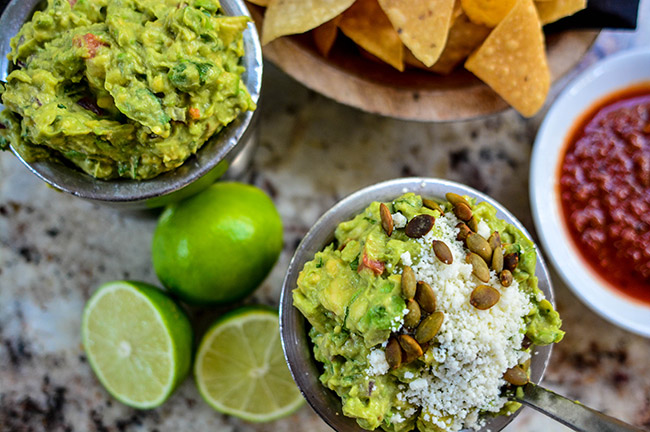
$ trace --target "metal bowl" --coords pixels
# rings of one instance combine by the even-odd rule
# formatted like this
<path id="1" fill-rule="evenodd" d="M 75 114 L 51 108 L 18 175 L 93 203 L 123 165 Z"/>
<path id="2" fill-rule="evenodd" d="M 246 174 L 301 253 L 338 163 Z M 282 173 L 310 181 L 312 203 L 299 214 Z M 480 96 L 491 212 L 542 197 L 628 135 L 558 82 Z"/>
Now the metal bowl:
<path id="1" fill-rule="evenodd" d="M 342 414 L 340 397 L 320 383 L 319 378 L 322 372 L 320 364 L 314 359 L 311 342 L 308 336 L 309 324 L 299 311 L 293 306 L 292 291 L 297 285 L 297 279 L 306 262 L 312 260 L 315 254 L 333 241 L 335 228 L 341 222 L 349 220 L 366 208 L 372 201 L 389 201 L 406 192 L 411 192 L 431 198 L 444 198 L 446 192 L 450 192 L 475 197 L 480 201 L 486 201 L 496 208 L 498 217 L 517 227 L 529 238 L 532 238 L 520 222 L 500 204 L 493 199 L 470 187 L 450 181 L 427 178 L 406 178 L 381 183 L 367 187 L 345 198 L 324 214 L 309 231 L 299 245 L 290 263 L 283 284 L 280 303 L 280 328 L 282 344 L 287 362 L 293 377 L 305 398 L 314 410 L 334 429 L 339 432 L 363 432 L 355 420 Z M 541 381 L 552 351 L 551 345 L 532 349 L 531 381 L 537 383 Z M 553 302 L 553 291 L 546 265 L 537 246 L 537 257 L 536 275 L 539 280 L 539 286 L 549 301 Z M 501 416 L 488 419 L 482 431 L 499 431 L 509 423 L 519 411 L 511 416 Z"/>
<path id="2" fill-rule="evenodd" d="M 121 179 L 113 180 L 99 180 L 73 168 L 49 161 L 25 162 L 12 147 L 11 150 L 27 168 L 47 183 L 55 188 L 79 197 L 121 207 L 135 208 L 156 207 L 197 192 L 206 187 L 223 174 L 228 168 L 241 162 L 244 156 L 249 156 L 256 141 L 255 128 L 257 121 L 256 111 L 244 113 L 206 142 L 196 154 L 188 159 L 180 167 L 151 179 L 142 181 Z M 42 4 L 42 0 L 9 0 L 0 18 L 0 79 L 5 80 L 10 68 L 10 63 L 7 59 L 7 55 L 10 51 L 10 40 L 20 29 L 24 22 L 30 19 L 34 11 Z M 255 26 L 251 21 L 243 36 L 245 52 L 242 62 L 246 70 L 242 78 L 255 104 L 259 102 L 262 78 L 262 57 L 258 34 Z M 220 4 L 227 15 L 250 15 L 242 0 L 222 0 Z M 242 157 L 236 160 L 241 153 Z"/>

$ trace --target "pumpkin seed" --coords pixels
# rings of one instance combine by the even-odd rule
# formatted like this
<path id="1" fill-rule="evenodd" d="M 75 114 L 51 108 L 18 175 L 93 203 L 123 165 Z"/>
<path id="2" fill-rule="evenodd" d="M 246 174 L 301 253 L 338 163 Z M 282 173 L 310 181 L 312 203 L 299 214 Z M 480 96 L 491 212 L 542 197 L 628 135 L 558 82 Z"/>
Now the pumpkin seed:
<path id="1" fill-rule="evenodd" d="M 489 245 L 487 241 L 479 234 L 474 232 L 468 235 L 466 242 L 467 246 L 470 251 L 475 253 L 485 260 L 486 263 L 490 262 L 492 255 L 492 250 Z"/>
<path id="2" fill-rule="evenodd" d="M 468 206 L 469 206 L 469 204 L 465 198 L 458 194 L 451 192 L 447 193 L 446 194 L 446 198 L 452 205 L 456 206 L 460 203 L 464 204 Z"/>
<path id="3" fill-rule="evenodd" d="M 456 226 L 459 230 L 456 239 L 460 241 L 465 241 L 467 237 L 471 231 L 469 227 L 463 222 L 459 222 Z"/>
<path id="4" fill-rule="evenodd" d="M 471 292 L 470 298 L 470 304 L 476 308 L 482 310 L 486 310 L 497 304 L 500 298 L 500 292 L 493 287 L 486 285 L 480 285 Z"/>
<path id="5" fill-rule="evenodd" d="M 453 256 L 451 251 L 447 245 L 443 241 L 437 240 L 433 240 L 432 246 L 435 254 L 438 259 L 444 263 L 449 265 L 453 263 Z"/>
<path id="6" fill-rule="evenodd" d="M 490 278 L 490 271 L 485 261 L 478 255 L 471 252 L 467 255 L 466 260 L 467 262 L 472 265 L 473 269 L 472 273 L 480 280 L 483 282 L 488 282 Z"/>
<path id="7" fill-rule="evenodd" d="M 415 298 L 421 309 L 429 313 L 435 312 L 436 307 L 436 299 L 435 294 L 433 290 L 430 285 L 425 282 L 419 281 L 417 284 L 417 288 Z"/>
<path id="8" fill-rule="evenodd" d="M 415 238 L 420 238 L 427 234 L 432 228 L 436 219 L 433 216 L 425 214 L 421 214 L 412 218 L 407 224 L 405 228 L 405 232 L 408 237 Z"/>
<path id="9" fill-rule="evenodd" d="M 505 269 L 499 273 L 499 278 L 502 286 L 507 287 L 508 287 L 512 284 L 513 280 L 513 276 L 511 272 L 509 270 Z"/>
<path id="10" fill-rule="evenodd" d="M 380 205 L 380 215 L 382 227 L 389 238 L 393 232 L 394 226 L 392 216 L 387 206 L 383 202 Z"/>
<path id="11" fill-rule="evenodd" d="M 469 221 L 472 217 L 472 212 L 471 208 L 467 205 L 462 203 L 457 204 L 459 205 L 454 206 L 453 212 L 458 218 L 459 219 L 465 221 Z"/>
<path id="12" fill-rule="evenodd" d="M 403 362 L 406 364 L 411 362 L 422 356 L 423 352 L 420 346 L 414 338 L 408 335 L 400 335 L 398 340 L 401 347 L 404 353 Z"/>
<path id="13" fill-rule="evenodd" d="M 488 243 L 493 250 L 500 246 L 501 246 L 501 239 L 500 234 L 498 231 L 494 231 L 489 237 L 488 239 Z"/>
<path id="14" fill-rule="evenodd" d="M 390 368 L 393 369 L 397 368 L 401 365 L 402 359 L 402 350 L 399 343 L 397 339 L 392 336 L 389 340 L 385 350 L 385 354 L 386 360 Z"/>
<path id="15" fill-rule="evenodd" d="M 414 335 L 417 342 L 421 344 L 427 343 L 434 338 L 439 331 L 444 320 L 444 313 L 439 311 L 435 312 L 424 319 L 417 328 Z"/>
<path id="16" fill-rule="evenodd" d="M 516 253 L 511 253 L 504 256 L 504 268 L 510 270 L 511 272 L 515 270 L 518 264 L 519 260 L 519 254 L 515 252 Z"/>
<path id="17" fill-rule="evenodd" d="M 402 293 L 405 299 L 411 299 L 415 296 L 417 284 L 416 278 L 414 272 L 411 267 L 405 265 L 402 272 L 401 285 L 402 289 Z"/>
<path id="18" fill-rule="evenodd" d="M 493 250 L 492 258 L 491 263 L 492 269 L 496 271 L 498 273 L 502 271 L 503 269 L 504 259 L 501 245 L 497 245 Z"/>
<path id="19" fill-rule="evenodd" d="M 476 217 L 472 217 L 467 223 L 468 227 L 474 232 L 478 232 L 478 221 Z"/>
<path id="20" fill-rule="evenodd" d="M 423 205 L 428 208 L 432 210 L 436 210 L 437 211 L 442 215 L 444 214 L 444 210 L 442 208 L 438 203 L 434 201 L 429 199 L 423 198 L 422 201 Z"/>
<path id="21" fill-rule="evenodd" d="M 504 373 L 503 378 L 509 383 L 516 386 L 521 386 L 526 385 L 529 381 L 528 377 L 525 371 L 519 366 L 516 366 L 509 369 Z"/>
<path id="22" fill-rule="evenodd" d="M 406 305 L 408 312 L 404 318 L 404 325 L 408 328 L 412 329 L 417 327 L 420 321 L 421 317 L 421 310 L 419 305 L 414 299 L 409 299 Z"/>

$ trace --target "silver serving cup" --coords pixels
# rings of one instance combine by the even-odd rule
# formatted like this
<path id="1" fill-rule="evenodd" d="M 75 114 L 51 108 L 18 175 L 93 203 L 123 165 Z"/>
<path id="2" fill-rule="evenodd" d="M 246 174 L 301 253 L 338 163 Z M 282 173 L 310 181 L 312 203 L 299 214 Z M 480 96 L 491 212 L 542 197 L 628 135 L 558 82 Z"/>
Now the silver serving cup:
<path id="1" fill-rule="evenodd" d="M 161 206 L 196 193 L 208 186 L 228 170 L 230 176 L 235 177 L 246 169 L 257 141 L 255 133 L 258 119 L 257 111 L 244 113 L 205 143 L 200 150 L 180 167 L 149 180 L 140 181 L 120 179 L 114 180 L 99 180 L 73 168 L 49 161 L 25 162 L 12 147 L 12 151 L 28 169 L 54 188 L 82 198 L 123 208 L 135 209 Z M 5 80 L 11 66 L 6 57 L 10 50 L 10 40 L 19 30 L 23 23 L 30 19 L 34 11 L 42 4 L 42 0 L 10 0 L 0 18 L 0 79 Z M 262 56 L 259 37 L 255 26 L 251 20 L 244 34 L 245 55 L 242 60 L 246 71 L 242 78 L 255 103 L 259 103 L 262 79 Z M 242 0 L 222 0 L 221 5 L 227 15 L 250 15 Z"/>
<path id="2" fill-rule="evenodd" d="M 520 222 L 500 204 L 493 199 L 470 187 L 451 181 L 427 178 L 406 178 L 376 184 L 363 189 L 345 198 L 324 214 L 309 231 L 299 245 L 289 265 L 283 284 L 280 303 L 280 327 L 282 344 L 287 362 L 293 377 L 305 398 L 314 410 L 337 432 L 360 432 L 365 429 L 360 428 L 354 419 L 344 416 L 341 409 L 341 400 L 335 393 L 322 385 L 318 378 L 322 372 L 319 363 L 314 359 L 311 341 L 308 336 L 309 324 L 299 311 L 293 306 L 292 291 L 297 285 L 297 278 L 305 263 L 313 258 L 315 254 L 333 241 L 335 229 L 339 223 L 349 220 L 366 208 L 373 201 L 389 201 L 406 192 L 412 192 L 430 198 L 444 198 L 447 192 L 476 197 L 478 201 L 486 201 L 497 209 L 497 216 L 520 229 L 527 237 L 532 238 Z M 552 346 L 534 347 L 531 363 L 531 382 L 538 383 L 542 380 L 552 350 Z M 553 290 L 547 268 L 539 250 L 536 246 L 537 256 L 536 276 L 539 280 L 539 286 L 549 301 L 553 302 Z M 488 418 L 485 426 L 481 431 L 499 431 L 512 421 L 517 412 L 513 415 Z"/>

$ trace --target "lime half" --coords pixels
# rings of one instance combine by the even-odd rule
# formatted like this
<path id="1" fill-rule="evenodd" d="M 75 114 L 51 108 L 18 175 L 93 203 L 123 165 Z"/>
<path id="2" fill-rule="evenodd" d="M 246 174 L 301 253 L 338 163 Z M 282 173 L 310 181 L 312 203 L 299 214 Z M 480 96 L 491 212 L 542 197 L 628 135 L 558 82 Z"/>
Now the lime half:
<path id="1" fill-rule="evenodd" d="M 291 376 L 284 358 L 280 341 L 278 316 L 275 311 L 260 307 L 244 307 L 227 314 L 215 322 L 203 338 L 196 359 L 194 369 L 198 389 L 205 400 L 217 411 L 239 417 L 249 421 L 258 422 L 270 421 L 292 413 L 302 404 L 303 399 Z"/>
<path id="2" fill-rule="evenodd" d="M 179 383 L 186 377 L 191 364 L 192 332 L 188 318 L 177 305 L 157 288 L 143 283 L 127 281 L 117 281 L 104 284 L 94 293 L 85 306 L 82 324 L 82 338 L 89 362 L 98 379 L 110 394 L 121 402 L 134 408 L 145 409 L 157 407 L 167 399 Z"/>

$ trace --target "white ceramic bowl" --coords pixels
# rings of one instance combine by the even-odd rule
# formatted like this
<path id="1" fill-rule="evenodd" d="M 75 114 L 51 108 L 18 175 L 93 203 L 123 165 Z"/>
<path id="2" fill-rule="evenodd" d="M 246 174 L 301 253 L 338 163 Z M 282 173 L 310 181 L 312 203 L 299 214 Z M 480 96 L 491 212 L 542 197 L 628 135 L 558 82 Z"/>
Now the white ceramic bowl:
<path id="1" fill-rule="evenodd" d="M 581 300 L 596 312 L 613 323 L 636 333 L 650 337 L 650 305 L 633 300 L 618 292 L 592 270 L 576 248 L 564 221 L 558 190 L 559 184 L 559 171 L 569 135 L 575 123 L 583 113 L 608 95 L 636 84 L 650 81 L 650 49 L 623 52 L 607 58 L 593 65 L 574 79 L 553 104 L 541 126 L 536 139 L 531 162 L 530 187 L 531 206 L 542 245 L 551 261 L 566 283 Z"/>

